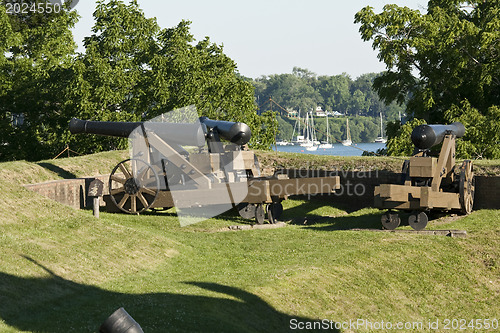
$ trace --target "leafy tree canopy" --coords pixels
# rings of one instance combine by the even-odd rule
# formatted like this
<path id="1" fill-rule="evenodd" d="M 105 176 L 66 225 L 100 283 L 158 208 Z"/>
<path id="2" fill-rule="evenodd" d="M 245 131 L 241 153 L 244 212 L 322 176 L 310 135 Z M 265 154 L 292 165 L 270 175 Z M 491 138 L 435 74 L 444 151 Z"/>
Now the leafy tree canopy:
<path id="1" fill-rule="evenodd" d="M 378 74 L 374 73 L 365 74 L 353 81 L 347 74 L 331 76 L 319 76 L 306 69 L 295 67 L 291 74 L 276 74 L 268 76 L 264 76 L 252 81 L 259 103 L 269 109 L 269 106 L 264 104 L 270 98 L 286 109 L 299 111 L 303 117 L 306 112 L 313 110 L 319 105 L 326 111 L 336 111 L 350 115 L 378 117 L 381 112 L 386 120 L 394 120 L 398 117 L 398 113 L 405 108 L 395 104 L 385 105 L 371 87 Z"/>
<path id="2" fill-rule="evenodd" d="M 176 27 L 164 29 L 158 26 L 155 18 L 146 18 L 135 0 L 127 4 L 120 0 L 98 1 L 91 36 L 84 39 L 85 53 L 77 54 L 70 29 L 77 20 L 77 12 L 68 10 L 52 15 L 43 14 L 24 17 L 6 14 L 5 6 L 0 3 L 0 77 L 7 79 L 0 82 L 1 115 L 0 160 L 25 158 L 31 160 L 52 157 L 68 144 L 75 150 L 85 153 L 124 147 L 127 141 L 95 136 L 71 136 L 66 128 L 70 117 L 107 121 L 137 121 L 149 119 L 168 111 L 189 105 L 195 105 L 199 112 L 214 119 L 242 121 L 248 124 L 252 131 L 251 147 L 268 148 L 273 141 L 276 121 L 272 114 L 257 116 L 252 85 L 238 75 L 236 63 L 224 54 L 222 47 L 213 43 L 207 37 L 197 43 L 189 31 L 190 22 L 182 21 Z M 24 123 L 15 125 L 12 120 L 17 116 L 24 116 Z"/>
<path id="3" fill-rule="evenodd" d="M 72 56 L 76 47 L 70 29 L 77 21 L 76 13 L 63 10 L 58 13 L 36 13 L 32 12 L 7 14 L 4 4 L 0 3 L 0 160 L 37 158 L 51 153 L 50 143 L 58 139 L 57 128 L 62 125 L 59 121 L 63 108 L 63 103 L 60 98 L 62 89 L 68 78 L 68 71 L 72 63 Z M 30 1 L 34 3 L 46 3 L 43 1 Z"/>
<path id="4" fill-rule="evenodd" d="M 409 95 L 407 111 L 415 117 L 424 119 L 431 123 L 449 122 L 457 118 L 457 107 L 464 113 L 472 113 L 466 119 L 482 116 L 492 122 L 498 122 L 498 118 L 494 118 L 496 108 L 500 103 L 500 2 L 496 0 L 482 1 L 432 0 L 428 2 L 427 13 L 395 5 L 386 5 L 381 14 L 375 14 L 372 7 L 365 7 L 355 15 L 355 23 L 361 23 L 360 32 L 363 40 L 372 42 L 373 48 L 379 51 L 378 58 L 387 65 L 387 71 L 374 80 L 374 89 L 385 102 L 397 101 L 402 104 Z M 481 136 L 492 145 L 499 145 L 494 137 L 487 137 L 488 133 L 480 131 L 466 136 L 467 146 L 480 141 Z M 486 153 L 483 157 L 500 157 L 495 149 L 476 148 Z"/>

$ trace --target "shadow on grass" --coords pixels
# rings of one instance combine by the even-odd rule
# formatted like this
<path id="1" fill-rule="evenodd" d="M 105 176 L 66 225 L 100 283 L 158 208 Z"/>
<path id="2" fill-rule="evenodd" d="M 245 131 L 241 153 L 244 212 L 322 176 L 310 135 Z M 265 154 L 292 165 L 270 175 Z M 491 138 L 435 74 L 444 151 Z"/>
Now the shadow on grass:
<path id="1" fill-rule="evenodd" d="M 320 215 L 312 213 L 311 212 L 322 206 L 324 206 L 320 204 L 311 202 L 304 202 L 302 203 L 286 209 L 285 209 L 281 218 L 287 220 L 287 219 L 291 219 L 294 221 L 303 218 L 307 216 L 316 217 L 321 217 Z"/>
<path id="2" fill-rule="evenodd" d="M 70 179 L 77 178 L 76 175 L 58 166 L 45 162 L 39 162 L 38 165 L 48 170 L 53 172 L 59 176 L 60 177 L 66 179 Z"/>
<path id="3" fill-rule="evenodd" d="M 302 203 L 289 208 L 286 208 L 283 214 L 283 219 L 292 219 L 304 217 L 308 216 L 311 217 L 321 217 L 323 216 L 316 213 L 310 213 L 322 207 L 331 207 L 340 211 L 349 213 L 354 211 L 358 209 L 353 209 L 352 205 L 336 201 L 336 197 L 331 195 L 317 195 L 315 196 L 291 196 L 290 199 L 299 201 L 303 201 Z"/>
<path id="4" fill-rule="evenodd" d="M 237 208 L 232 208 L 218 215 L 211 218 L 218 219 L 233 223 L 242 224 L 254 224 L 256 223 L 255 219 L 245 219 L 240 216 Z M 168 217 L 177 218 L 177 215 L 174 209 L 169 208 L 164 210 L 158 209 L 147 210 L 147 211 L 141 213 L 141 215 L 152 216 L 164 216 Z"/>
<path id="5" fill-rule="evenodd" d="M 294 224 L 303 224 L 305 228 L 312 230 L 323 231 L 345 230 L 356 229 L 383 229 L 381 221 L 382 215 L 386 213 L 386 210 L 381 210 L 374 213 L 366 213 L 362 214 L 355 212 L 348 215 L 333 218 L 331 217 L 317 217 L 313 216 L 306 218 L 305 223 L 300 223 L 302 220 Z M 445 212 L 433 212 L 428 213 L 429 221 L 429 226 L 432 227 L 433 223 L 444 217 L 450 217 L 450 214 Z M 397 229 L 401 227 L 409 227 L 408 219 L 412 213 L 408 211 L 395 211 L 399 216 L 401 220 L 400 226 Z"/>
<path id="6" fill-rule="evenodd" d="M 119 307 L 123 307 L 141 326 L 145 332 L 290 332 L 291 319 L 300 322 L 320 322 L 316 319 L 295 317 L 278 311 L 257 296 L 238 288 L 213 283 L 199 282 L 185 282 L 186 285 L 197 287 L 207 291 L 227 295 L 226 298 L 166 293 L 128 294 L 105 290 L 95 286 L 76 283 L 58 276 L 32 259 L 25 257 L 49 273 L 47 277 L 30 278 L 16 276 L 0 272 L 0 320 L 18 330 L 48 333 L 65 332 L 96 332 L 104 320 Z"/>
<path id="7" fill-rule="evenodd" d="M 300 225 L 332 220 L 332 216 L 324 216 L 319 212 L 313 212 L 324 207 L 330 207 L 337 210 L 342 213 L 351 213 L 357 210 L 347 204 L 336 202 L 329 196 L 315 196 L 308 198 L 305 196 L 296 196 L 290 197 L 290 199 L 304 202 L 296 204 L 292 207 L 286 207 L 283 212 L 278 221 L 291 221 L 291 223 Z M 240 216 L 237 207 L 228 210 L 212 218 L 235 224 L 243 224 L 252 225 L 256 224 L 256 219 L 245 219 Z M 152 209 L 141 213 L 141 215 L 148 216 L 162 216 L 176 218 L 177 216 L 174 209 L 168 208 L 166 209 Z M 120 212 L 109 212 L 113 214 L 124 214 Z M 380 222 L 380 214 L 377 221 Z M 269 223 L 266 215 L 266 223 Z M 341 219 L 340 216 L 335 219 Z"/>
<path id="8" fill-rule="evenodd" d="M 311 221 L 308 226 L 303 227 L 311 230 L 322 231 L 346 230 L 353 229 L 382 229 L 381 220 L 381 216 L 385 212 L 381 211 L 376 213 L 359 214 L 351 214 L 346 216 L 342 216 L 333 218 L 324 218 L 317 221 L 318 223 L 313 219 Z"/>

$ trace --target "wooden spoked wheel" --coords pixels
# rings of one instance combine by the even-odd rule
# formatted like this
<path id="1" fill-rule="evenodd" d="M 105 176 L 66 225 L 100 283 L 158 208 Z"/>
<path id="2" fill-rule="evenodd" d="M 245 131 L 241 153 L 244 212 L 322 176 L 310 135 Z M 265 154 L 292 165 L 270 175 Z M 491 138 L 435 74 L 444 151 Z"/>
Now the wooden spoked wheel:
<path id="1" fill-rule="evenodd" d="M 134 214 L 138 214 L 150 208 L 158 196 L 160 188 L 159 178 L 156 172 L 150 164 L 142 160 L 136 159 L 128 159 L 119 163 L 113 170 L 110 176 L 109 181 L 110 197 L 114 204 L 121 210 L 127 213 Z"/>
<path id="2" fill-rule="evenodd" d="M 475 184 L 473 168 L 473 163 L 469 160 L 465 160 L 462 165 L 460 169 L 459 192 L 459 197 L 461 208 L 461 212 L 464 214 L 468 214 L 472 212 L 474 200 Z"/>

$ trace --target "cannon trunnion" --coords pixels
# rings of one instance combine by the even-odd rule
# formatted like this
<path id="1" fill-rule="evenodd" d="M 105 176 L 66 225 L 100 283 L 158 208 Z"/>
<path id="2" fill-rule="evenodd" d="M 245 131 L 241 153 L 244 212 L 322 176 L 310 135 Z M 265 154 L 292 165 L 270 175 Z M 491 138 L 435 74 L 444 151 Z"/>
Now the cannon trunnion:
<path id="1" fill-rule="evenodd" d="M 403 162 L 401 184 L 382 184 L 376 187 L 374 193 L 374 203 L 375 207 L 389 210 L 386 214 L 382 215 L 381 221 L 384 228 L 389 229 L 394 229 L 400 225 L 401 220 L 399 216 L 394 210 L 411 211 L 408 222 L 411 227 L 416 230 L 424 229 L 428 222 L 427 213 L 434 211 L 453 211 L 469 215 L 473 207 L 475 186 L 472 160 L 466 160 L 459 166 L 455 165 L 455 138 L 464 136 L 465 128 L 461 123 L 454 123 L 450 125 L 420 125 L 413 130 L 411 138 L 416 148 L 413 157 Z M 443 143 L 438 157 L 428 156 L 430 148 Z"/>

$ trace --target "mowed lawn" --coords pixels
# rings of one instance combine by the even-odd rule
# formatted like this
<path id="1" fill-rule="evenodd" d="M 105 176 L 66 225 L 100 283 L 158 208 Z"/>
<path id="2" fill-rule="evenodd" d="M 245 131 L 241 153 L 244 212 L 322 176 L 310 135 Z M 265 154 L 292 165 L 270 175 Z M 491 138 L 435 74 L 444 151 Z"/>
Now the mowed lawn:
<path id="1" fill-rule="evenodd" d="M 422 323 L 424 330 L 429 322 L 440 321 L 440 331 L 444 331 L 444 320 L 499 319 L 500 307 L 499 253 L 500 245 L 500 210 L 481 210 L 463 218 L 431 224 L 430 228 L 467 230 L 467 238 L 347 230 L 351 228 L 379 228 L 380 210 L 367 208 L 354 212 L 335 204 L 335 196 L 309 201 L 298 198 L 285 202 L 284 220 L 288 221 L 287 226 L 278 229 L 239 231 L 221 231 L 225 226 L 250 223 L 232 212 L 198 224 L 181 228 L 174 213 L 170 211 L 139 216 L 101 213 L 101 219 L 95 219 L 90 211 L 79 211 L 48 200 L 23 188 L 20 184 L 53 178 L 84 174 L 85 165 L 77 160 L 69 159 L 57 168 L 25 162 L 0 163 L 0 332 L 97 332 L 101 323 L 117 308 L 124 307 L 146 332 L 286 332 L 317 323 L 334 329 L 352 321 L 378 323 Z M 100 161 L 93 172 L 105 173 L 106 161 Z M 358 327 L 354 331 L 373 331 L 368 327 Z M 301 217 L 308 217 L 308 224 L 299 223 Z M 352 326 L 344 325 L 343 331 L 353 331 Z"/>

